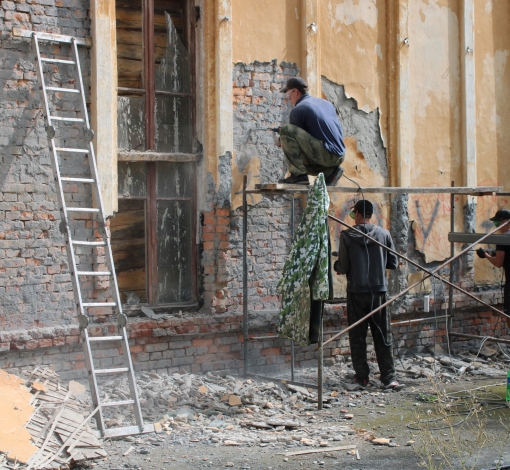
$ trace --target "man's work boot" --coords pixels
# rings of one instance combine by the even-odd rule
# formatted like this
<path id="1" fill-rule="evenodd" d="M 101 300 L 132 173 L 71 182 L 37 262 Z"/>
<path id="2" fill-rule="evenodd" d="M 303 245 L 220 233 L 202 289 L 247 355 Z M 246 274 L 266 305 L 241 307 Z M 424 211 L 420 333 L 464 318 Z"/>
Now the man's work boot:
<path id="1" fill-rule="evenodd" d="M 336 186 L 337 183 L 342 176 L 343 176 L 344 170 L 341 166 L 339 166 L 325 179 L 326 186 Z"/>
<path id="2" fill-rule="evenodd" d="M 278 183 L 282 184 L 297 185 L 295 184 L 304 185 L 309 185 L 309 181 L 308 176 L 307 174 L 297 175 L 292 175 L 292 173 L 289 177 L 285 178 L 279 180 Z"/>

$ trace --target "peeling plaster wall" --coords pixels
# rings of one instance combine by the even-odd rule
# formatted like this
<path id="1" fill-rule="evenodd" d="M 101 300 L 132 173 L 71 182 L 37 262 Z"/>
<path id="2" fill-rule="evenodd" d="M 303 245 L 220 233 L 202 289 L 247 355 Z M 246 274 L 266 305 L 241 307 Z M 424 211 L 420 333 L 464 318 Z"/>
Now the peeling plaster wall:
<path id="1" fill-rule="evenodd" d="M 336 83 L 344 85 L 347 97 L 353 97 L 357 102 L 360 110 L 367 112 L 380 108 L 381 128 L 381 133 L 385 142 L 387 141 L 387 118 L 388 110 L 387 87 L 387 55 L 386 51 L 387 35 L 386 0 L 329 0 L 320 2 L 321 58 L 321 74 Z"/>

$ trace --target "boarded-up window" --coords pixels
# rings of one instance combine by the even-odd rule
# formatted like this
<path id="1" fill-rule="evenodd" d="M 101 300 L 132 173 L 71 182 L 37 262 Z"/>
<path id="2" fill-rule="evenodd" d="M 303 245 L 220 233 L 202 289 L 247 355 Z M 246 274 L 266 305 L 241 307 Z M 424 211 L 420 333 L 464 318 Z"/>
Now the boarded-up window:
<path id="1" fill-rule="evenodd" d="M 119 161 L 119 210 L 112 222 L 112 241 L 121 296 L 124 302 L 157 305 L 188 303 L 196 300 L 196 253 L 195 230 L 196 225 L 195 176 L 196 165 L 192 158 L 195 151 L 194 127 L 193 19 L 189 14 L 191 6 L 188 0 L 116 0 L 118 61 L 118 146 L 121 155 L 129 152 L 131 161 Z"/>

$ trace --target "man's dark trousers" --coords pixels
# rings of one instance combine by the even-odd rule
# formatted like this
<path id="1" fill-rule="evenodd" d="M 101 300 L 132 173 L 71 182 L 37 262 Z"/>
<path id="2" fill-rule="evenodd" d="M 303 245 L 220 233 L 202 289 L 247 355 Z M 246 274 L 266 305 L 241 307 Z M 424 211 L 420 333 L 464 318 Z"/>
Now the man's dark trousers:
<path id="1" fill-rule="evenodd" d="M 349 331 L 349 339 L 351 351 L 351 356 L 356 380 L 369 380 L 370 370 L 367 361 L 367 346 L 366 341 L 369 323 L 371 330 L 378 364 L 380 372 L 380 379 L 383 384 L 387 385 L 395 379 L 395 372 L 392 347 L 390 335 L 390 320 L 385 307 L 370 317 L 374 320 L 366 320 L 350 330 Z M 372 303 L 372 293 L 347 293 L 347 313 L 349 326 L 362 318 L 385 302 L 385 293 L 374 293 Z"/>

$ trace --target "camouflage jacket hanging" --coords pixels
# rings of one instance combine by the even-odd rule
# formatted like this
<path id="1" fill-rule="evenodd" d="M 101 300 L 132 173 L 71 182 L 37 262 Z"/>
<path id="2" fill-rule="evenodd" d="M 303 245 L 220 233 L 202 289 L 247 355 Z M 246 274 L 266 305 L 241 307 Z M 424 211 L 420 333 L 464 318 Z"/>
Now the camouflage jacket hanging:
<path id="1" fill-rule="evenodd" d="M 278 336 L 294 340 L 299 345 L 310 345 L 309 337 L 311 296 L 316 300 L 327 300 L 329 296 L 328 266 L 329 262 L 328 249 L 328 232 L 326 223 L 327 213 L 329 206 L 329 198 L 322 172 L 317 178 L 314 185 L 307 197 L 307 205 L 305 209 L 299 226 L 295 234 L 294 240 L 283 270 L 282 277 L 278 285 L 278 290 L 282 297 L 282 304 L 279 321 Z"/>

